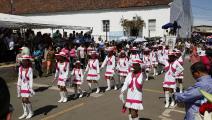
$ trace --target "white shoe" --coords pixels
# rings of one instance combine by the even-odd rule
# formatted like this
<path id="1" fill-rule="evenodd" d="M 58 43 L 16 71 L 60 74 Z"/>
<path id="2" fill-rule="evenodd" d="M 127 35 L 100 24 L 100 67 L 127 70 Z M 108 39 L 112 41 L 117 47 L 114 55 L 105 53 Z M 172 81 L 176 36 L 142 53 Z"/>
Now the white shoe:
<path id="1" fill-rule="evenodd" d="M 63 97 L 57 102 L 61 103 L 64 99 Z"/>
<path id="2" fill-rule="evenodd" d="M 169 103 L 168 102 L 165 104 L 165 108 L 168 108 L 169 107 Z"/>
<path id="3" fill-rule="evenodd" d="M 158 74 L 159 73 L 154 74 L 157 76 Z"/>
<path id="4" fill-rule="evenodd" d="M 118 89 L 116 85 L 114 88 L 114 90 L 117 90 Z"/>
<path id="5" fill-rule="evenodd" d="M 100 92 L 100 88 L 97 88 L 96 93 L 99 93 Z"/>
<path id="6" fill-rule="evenodd" d="M 81 94 L 80 94 L 79 98 L 82 98 L 83 97 L 83 93 Z"/>
<path id="7" fill-rule="evenodd" d="M 65 103 L 68 101 L 67 97 L 64 97 L 62 102 Z"/>
<path id="8" fill-rule="evenodd" d="M 108 91 L 112 89 L 109 87 L 104 91 Z"/>
<path id="9" fill-rule="evenodd" d="M 33 117 L 33 113 L 29 113 L 27 117 L 25 118 L 28 119 L 29 119 Z"/>
<path id="10" fill-rule="evenodd" d="M 147 77 L 145 81 L 148 81 L 148 79 Z"/>
<path id="11" fill-rule="evenodd" d="M 175 102 L 173 100 L 170 105 L 172 107 L 174 107 L 175 106 Z"/>
<path id="12" fill-rule="evenodd" d="M 27 117 L 27 113 L 24 113 L 23 115 L 18 118 L 19 119 L 23 119 Z"/>
<path id="13" fill-rule="evenodd" d="M 180 89 L 180 93 L 183 93 L 182 89 L 181 91 Z"/>

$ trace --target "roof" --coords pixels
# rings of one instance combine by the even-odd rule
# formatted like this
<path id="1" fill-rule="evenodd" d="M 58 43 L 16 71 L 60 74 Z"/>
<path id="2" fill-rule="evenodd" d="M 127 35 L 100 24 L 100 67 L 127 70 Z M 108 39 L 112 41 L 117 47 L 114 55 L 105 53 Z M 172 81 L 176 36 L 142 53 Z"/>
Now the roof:
<path id="1" fill-rule="evenodd" d="M 89 10 L 108 9 L 126 8 L 139 7 L 153 6 L 162 5 L 167 5 L 172 1 L 170 0 L 1 0 L 0 5 L 0 12 L 3 13 L 11 13 L 11 1 L 13 1 L 13 14 L 26 14 L 45 13 L 63 12 L 72 11 Z"/>

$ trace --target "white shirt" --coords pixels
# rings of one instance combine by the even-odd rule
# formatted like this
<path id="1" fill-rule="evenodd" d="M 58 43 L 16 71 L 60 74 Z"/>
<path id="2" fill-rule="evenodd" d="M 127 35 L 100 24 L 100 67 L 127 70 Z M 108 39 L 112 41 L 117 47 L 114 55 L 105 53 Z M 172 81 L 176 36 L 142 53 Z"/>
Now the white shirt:
<path id="1" fill-rule="evenodd" d="M 79 46 L 77 50 L 79 53 L 79 57 L 81 58 L 85 58 L 85 48 L 84 48 L 80 46 L 80 48 Z"/>

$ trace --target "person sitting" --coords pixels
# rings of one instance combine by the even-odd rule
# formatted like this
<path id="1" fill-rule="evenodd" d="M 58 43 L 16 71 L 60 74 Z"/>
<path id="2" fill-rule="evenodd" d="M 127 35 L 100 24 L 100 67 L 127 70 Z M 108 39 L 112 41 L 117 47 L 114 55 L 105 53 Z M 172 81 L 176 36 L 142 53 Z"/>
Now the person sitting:
<path id="1" fill-rule="evenodd" d="M 212 79 L 210 75 L 208 75 L 208 72 L 204 64 L 200 62 L 198 62 L 194 64 L 190 67 L 193 76 L 196 80 L 197 81 L 194 86 L 190 87 L 182 93 L 176 93 L 174 94 L 176 102 L 181 102 L 185 103 L 186 113 L 185 118 L 183 119 L 188 120 L 194 120 L 194 114 L 198 112 L 199 108 L 203 102 L 204 101 L 204 97 L 203 96 L 199 91 L 199 89 L 201 89 L 211 94 L 212 92 Z"/>

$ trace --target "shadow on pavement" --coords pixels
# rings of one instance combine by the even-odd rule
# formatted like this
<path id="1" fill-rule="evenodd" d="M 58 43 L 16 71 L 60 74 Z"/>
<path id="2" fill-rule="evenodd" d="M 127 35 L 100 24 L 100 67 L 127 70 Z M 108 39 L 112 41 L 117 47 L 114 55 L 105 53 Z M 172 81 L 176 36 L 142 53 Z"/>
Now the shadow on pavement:
<path id="1" fill-rule="evenodd" d="M 42 114 L 46 115 L 52 110 L 58 107 L 57 105 L 49 105 L 39 108 L 38 109 L 34 111 L 34 116 L 36 116 Z"/>
<path id="2" fill-rule="evenodd" d="M 145 118 L 139 118 L 139 120 L 151 120 L 153 119 Z"/>
<path id="3" fill-rule="evenodd" d="M 42 92 L 49 89 L 50 87 L 51 86 L 47 87 L 40 87 L 33 90 L 36 92 Z"/>

